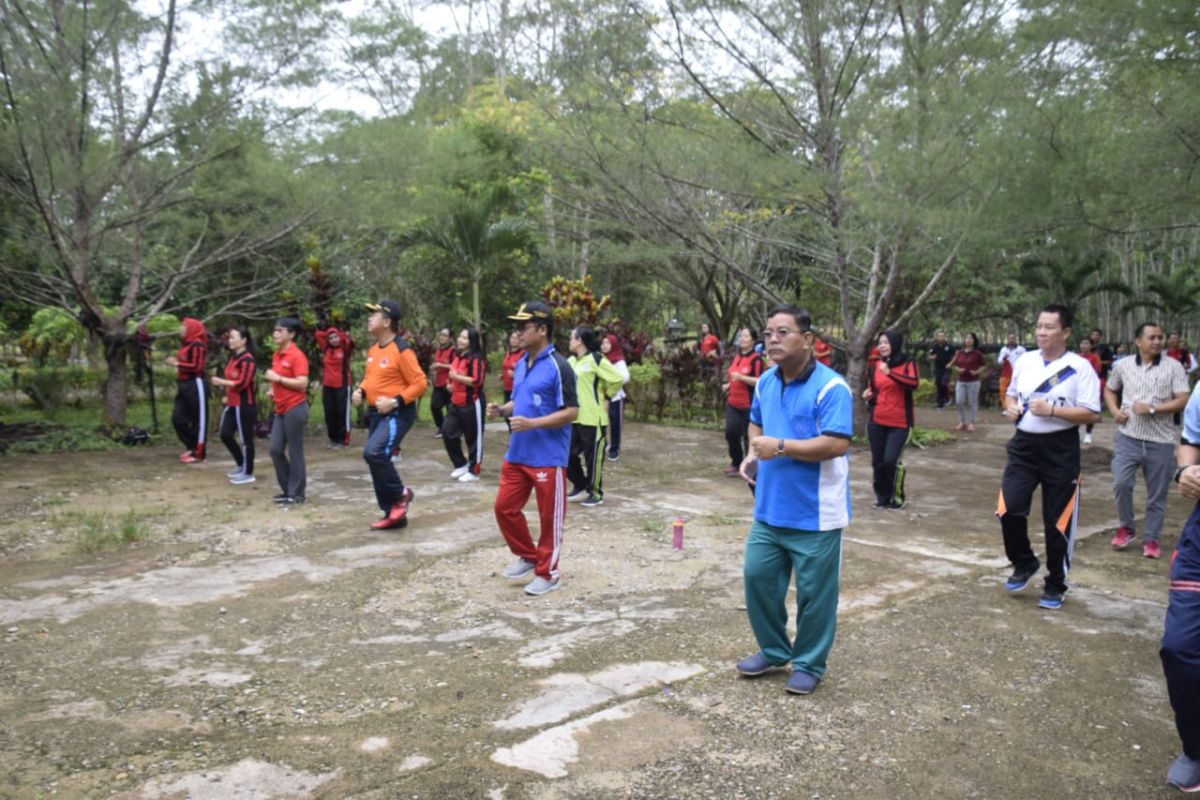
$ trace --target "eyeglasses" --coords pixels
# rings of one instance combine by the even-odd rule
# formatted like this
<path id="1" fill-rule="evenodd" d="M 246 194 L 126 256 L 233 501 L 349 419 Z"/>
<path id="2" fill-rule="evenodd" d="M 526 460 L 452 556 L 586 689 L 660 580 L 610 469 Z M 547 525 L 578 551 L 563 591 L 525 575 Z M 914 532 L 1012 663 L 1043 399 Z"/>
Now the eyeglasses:
<path id="1" fill-rule="evenodd" d="M 761 331 L 762 337 L 765 340 L 770 340 L 774 338 L 783 339 L 790 335 L 799 333 L 803 333 L 806 331 L 793 330 L 785 328 L 775 329 L 766 328 Z"/>

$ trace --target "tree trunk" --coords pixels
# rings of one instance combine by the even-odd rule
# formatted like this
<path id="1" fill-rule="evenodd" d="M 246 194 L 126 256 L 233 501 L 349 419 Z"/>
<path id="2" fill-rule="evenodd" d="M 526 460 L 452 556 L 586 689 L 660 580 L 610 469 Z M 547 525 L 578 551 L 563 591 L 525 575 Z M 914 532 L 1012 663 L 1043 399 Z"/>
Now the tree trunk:
<path id="1" fill-rule="evenodd" d="M 473 271 L 472 288 L 472 303 L 473 325 L 476 331 L 481 331 L 480 285 L 482 277 L 481 270 L 477 269 Z"/>
<path id="2" fill-rule="evenodd" d="M 102 338 L 108 371 L 104 386 L 104 410 L 103 419 L 105 424 L 123 426 L 127 423 L 128 385 L 128 337 L 123 333 L 118 336 L 104 335 Z"/>
<path id="3" fill-rule="evenodd" d="M 862 392 L 866 385 L 866 367 L 867 363 L 861 347 L 851 347 L 850 351 L 846 374 L 846 378 L 852 392 L 854 403 L 855 432 L 861 435 L 865 433 L 869 412 L 866 402 L 862 399 Z"/>

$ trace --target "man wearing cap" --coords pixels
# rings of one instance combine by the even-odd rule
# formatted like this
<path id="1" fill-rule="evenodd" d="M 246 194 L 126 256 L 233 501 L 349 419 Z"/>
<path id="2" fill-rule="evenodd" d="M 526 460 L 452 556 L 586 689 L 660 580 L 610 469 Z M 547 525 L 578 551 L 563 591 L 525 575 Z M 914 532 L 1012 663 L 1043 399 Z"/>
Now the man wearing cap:
<path id="1" fill-rule="evenodd" d="M 557 352 L 551 341 L 553 332 L 553 312 L 547 304 L 537 301 L 524 303 L 509 319 L 517 323 L 516 331 L 526 354 L 515 366 L 512 399 L 503 405 L 488 404 L 488 415 L 508 417 L 512 432 L 509 448 L 502 465 L 499 490 L 494 509 L 498 525 L 516 561 L 502 572 L 507 579 L 519 580 L 534 576 L 524 589 L 527 595 L 540 596 L 561 587 L 558 567 L 566 505 L 565 476 L 571 440 L 571 425 L 579 412 L 574 371 L 567 359 Z M 535 548 L 523 510 L 531 492 L 535 492 L 540 520 L 540 537 Z"/>
<path id="2" fill-rule="evenodd" d="M 377 501 L 384 516 L 369 527 L 376 530 L 400 528 L 407 524 L 407 512 L 414 493 L 405 487 L 392 461 L 392 454 L 416 419 L 416 403 L 426 390 L 428 381 L 417 360 L 415 352 L 398 333 L 402 310 L 396 302 L 385 300 L 365 306 L 371 313 L 367 321 L 367 332 L 376 340 L 367 353 L 365 376 L 353 396 L 352 401 L 356 407 L 365 401 L 368 405 L 368 436 L 363 455 L 370 469 Z"/>

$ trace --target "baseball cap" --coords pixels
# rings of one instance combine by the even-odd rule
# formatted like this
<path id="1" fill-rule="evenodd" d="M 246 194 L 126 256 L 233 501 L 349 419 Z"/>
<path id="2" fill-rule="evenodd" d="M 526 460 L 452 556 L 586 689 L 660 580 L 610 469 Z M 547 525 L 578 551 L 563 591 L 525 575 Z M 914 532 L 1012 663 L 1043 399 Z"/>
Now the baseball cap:
<path id="1" fill-rule="evenodd" d="M 522 304 L 516 313 L 508 316 L 508 320 L 522 322 L 532 320 L 549 322 L 553 320 L 553 312 L 549 305 L 541 301 L 530 301 Z"/>
<path id="2" fill-rule="evenodd" d="M 402 316 L 402 311 L 399 304 L 390 300 L 383 300 L 376 303 L 369 303 L 365 304 L 365 308 L 373 312 L 381 312 L 385 314 L 395 321 L 399 321 Z"/>

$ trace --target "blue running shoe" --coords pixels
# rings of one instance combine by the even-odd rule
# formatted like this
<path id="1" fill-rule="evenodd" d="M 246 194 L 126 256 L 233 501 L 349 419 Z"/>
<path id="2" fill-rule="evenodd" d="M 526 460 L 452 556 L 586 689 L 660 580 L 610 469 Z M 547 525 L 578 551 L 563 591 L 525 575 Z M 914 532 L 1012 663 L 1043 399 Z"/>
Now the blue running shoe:
<path id="1" fill-rule="evenodd" d="M 1037 573 L 1040 568 L 1040 562 L 1035 560 L 1032 566 L 1022 567 L 1017 567 L 1006 581 L 1005 587 L 1007 591 L 1011 593 L 1020 591 L 1024 589 L 1032 577 Z"/>

